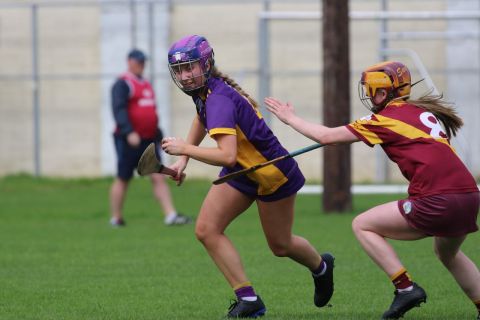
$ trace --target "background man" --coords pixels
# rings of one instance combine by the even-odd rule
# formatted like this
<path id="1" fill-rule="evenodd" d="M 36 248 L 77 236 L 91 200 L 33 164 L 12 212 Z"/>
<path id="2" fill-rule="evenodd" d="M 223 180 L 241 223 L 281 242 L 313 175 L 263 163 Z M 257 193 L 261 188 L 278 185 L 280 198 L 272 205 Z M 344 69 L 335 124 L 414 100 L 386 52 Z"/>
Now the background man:
<path id="1" fill-rule="evenodd" d="M 112 88 L 112 110 L 116 125 L 114 136 L 115 147 L 117 155 L 117 175 L 111 187 L 110 194 L 111 226 L 125 226 L 125 221 L 122 214 L 122 209 L 129 183 L 139 160 L 143 152 L 150 143 L 162 140 L 162 133 L 159 127 L 154 94 L 151 84 L 143 76 L 147 56 L 137 48 L 129 52 L 127 62 L 128 70 L 117 79 Z M 177 213 L 172 201 L 170 191 L 163 175 L 154 173 L 151 177 L 154 195 L 161 205 L 165 216 L 164 221 L 165 225 L 177 225 L 190 223 L 192 218 Z"/>

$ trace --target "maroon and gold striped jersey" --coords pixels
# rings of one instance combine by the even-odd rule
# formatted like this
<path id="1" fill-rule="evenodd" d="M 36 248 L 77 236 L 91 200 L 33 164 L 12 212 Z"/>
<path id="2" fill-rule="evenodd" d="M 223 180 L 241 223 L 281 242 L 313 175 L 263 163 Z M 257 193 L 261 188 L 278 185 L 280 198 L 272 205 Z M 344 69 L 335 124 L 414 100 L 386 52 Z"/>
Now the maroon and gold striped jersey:
<path id="1" fill-rule="evenodd" d="M 411 197 L 426 196 L 444 193 L 455 193 L 474 192 L 478 191 L 475 180 L 456 153 L 439 122 L 433 114 L 412 104 L 407 103 L 403 102 L 392 102 L 379 112 L 355 121 L 345 127 L 372 148 L 375 144 L 380 144 L 389 158 L 396 163 L 404 176 L 410 183 L 408 191 Z"/>

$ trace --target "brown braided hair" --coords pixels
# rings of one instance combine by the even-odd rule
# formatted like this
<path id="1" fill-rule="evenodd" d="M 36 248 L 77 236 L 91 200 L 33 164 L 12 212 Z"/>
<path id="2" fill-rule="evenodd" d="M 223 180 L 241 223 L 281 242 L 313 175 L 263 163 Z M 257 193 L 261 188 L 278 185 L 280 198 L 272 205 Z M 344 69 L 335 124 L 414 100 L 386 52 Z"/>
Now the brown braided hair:
<path id="1" fill-rule="evenodd" d="M 258 103 L 247 93 L 231 78 L 226 74 L 225 74 L 218 70 L 219 69 L 215 66 L 214 65 L 211 72 L 211 76 L 223 79 L 226 83 L 236 90 L 236 91 L 247 99 L 254 108 L 258 109 Z"/>
<path id="2" fill-rule="evenodd" d="M 456 136 L 457 132 L 463 125 L 463 120 L 459 116 L 452 103 L 443 100 L 443 94 L 437 95 L 433 95 L 431 90 L 421 97 L 417 99 L 408 99 L 406 102 L 417 106 L 435 115 L 435 116 L 442 124 L 446 131 L 446 133 L 449 139 L 453 136 Z"/>

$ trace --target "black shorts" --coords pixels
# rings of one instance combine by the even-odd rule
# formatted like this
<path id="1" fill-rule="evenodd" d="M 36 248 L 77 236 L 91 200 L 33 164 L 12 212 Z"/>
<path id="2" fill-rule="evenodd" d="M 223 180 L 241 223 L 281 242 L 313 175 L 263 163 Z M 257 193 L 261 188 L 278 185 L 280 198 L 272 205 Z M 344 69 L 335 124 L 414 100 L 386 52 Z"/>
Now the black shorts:
<path id="1" fill-rule="evenodd" d="M 150 140 L 149 139 L 141 140 L 141 144 L 136 148 L 131 147 L 126 140 L 125 136 L 114 135 L 114 139 L 115 147 L 117 155 L 117 176 L 123 180 L 130 180 L 132 177 L 135 169 L 142 154 L 149 144 L 156 141 L 154 139 Z"/>

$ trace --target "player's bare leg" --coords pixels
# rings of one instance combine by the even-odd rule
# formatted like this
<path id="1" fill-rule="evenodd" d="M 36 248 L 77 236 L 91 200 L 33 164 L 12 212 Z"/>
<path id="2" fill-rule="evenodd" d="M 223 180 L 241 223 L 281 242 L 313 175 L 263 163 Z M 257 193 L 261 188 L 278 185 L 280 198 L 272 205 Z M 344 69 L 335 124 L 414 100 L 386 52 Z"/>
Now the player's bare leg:
<path id="1" fill-rule="evenodd" d="M 461 237 L 454 238 L 434 237 L 434 249 L 436 254 L 439 259 L 452 275 L 465 293 L 474 303 L 480 301 L 480 273 L 477 267 L 459 248 L 467 236 L 463 236 Z"/>
<path id="2" fill-rule="evenodd" d="M 415 240 L 425 238 L 425 234 L 410 227 L 399 211 L 396 201 L 385 204 L 375 207 L 361 214 L 354 219 L 352 226 L 355 235 L 363 248 L 376 264 L 387 274 L 394 284 L 396 288 L 394 299 L 389 309 L 383 314 L 383 319 L 397 319 L 403 316 L 404 313 L 421 303 L 426 301 L 426 294 L 424 290 L 416 284 L 412 282 L 409 276 L 392 247 L 385 238 L 400 240 Z"/>
<path id="3" fill-rule="evenodd" d="M 240 257 L 232 242 L 224 233 L 229 224 L 240 214 L 246 210 L 252 204 L 253 200 L 238 191 L 227 184 L 221 184 L 212 186 L 204 201 L 197 219 L 196 228 L 196 237 L 203 245 L 235 292 L 237 299 L 230 307 L 227 317 L 254 317 L 263 315 L 267 310 L 261 299 L 255 292 L 245 273 Z"/>
<path id="4" fill-rule="evenodd" d="M 212 186 L 204 201 L 197 219 L 195 232 L 197 238 L 204 246 L 209 254 L 232 287 L 247 281 L 247 280 L 239 254 L 228 237 L 224 233 L 225 230 L 232 220 L 233 220 L 250 206 L 253 200 L 226 184 Z"/>
<path id="5" fill-rule="evenodd" d="M 399 240 L 415 240 L 424 238 L 426 235 L 410 227 L 407 222 L 402 216 L 397 206 L 397 202 L 393 201 L 373 208 L 357 216 L 352 223 L 352 227 L 355 235 L 363 248 L 376 264 L 390 277 L 403 267 L 396 253 L 391 246 L 384 238 Z"/>
<path id="6" fill-rule="evenodd" d="M 315 286 L 314 297 L 314 304 L 318 307 L 323 307 L 329 302 L 333 294 L 334 287 L 333 278 L 334 258 L 331 254 L 327 253 L 320 256 L 314 247 L 305 239 L 299 236 L 292 234 L 292 229 L 294 218 L 294 207 L 296 195 L 272 202 L 257 201 L 262 225 L 269 247 L 276 256 L 283 257 L 288 257 L 310 269 L 313 277 Z"/>
<path id="7" fill-rule="evenodd" d="M 124 223 L 123 219 L 122 212 L 123 205 L 128 187 L 129 181 L 124 180 L 117 177 L 114 181 L 111 186 L 110 193 L 110 204 L 111 216 L 112 220 L 111 221 L 112 225 L 123 225 Z"/>
<path id="8" fill-rule="evenodd" d="M 292 234 L 292 229 L 294 218 L 294 212 L 295 194 L 287 198 L 272 202 L 257 201 L 257 205 L 259 210 L 262 225 L 269 247 L 276 256 L 283 257 L 288 257 L 314 271 L 319 265 L 321 261 L 321 257 L 312 245 L 306 239 Z"/>

